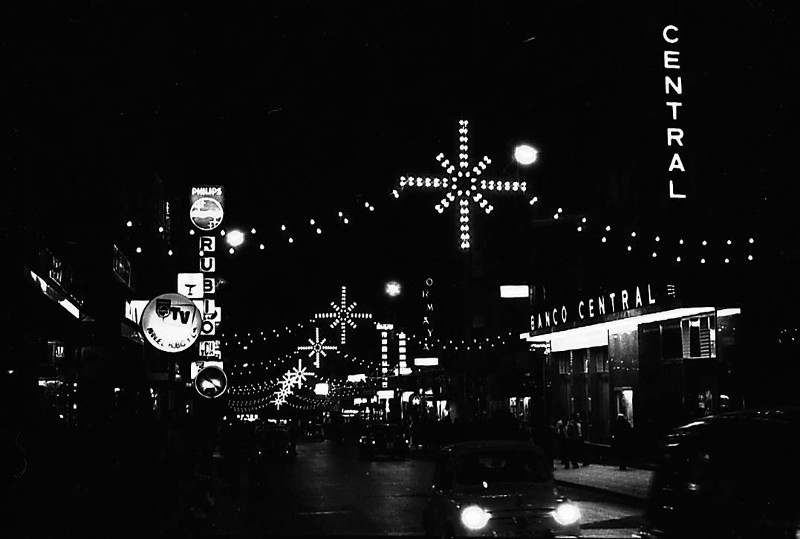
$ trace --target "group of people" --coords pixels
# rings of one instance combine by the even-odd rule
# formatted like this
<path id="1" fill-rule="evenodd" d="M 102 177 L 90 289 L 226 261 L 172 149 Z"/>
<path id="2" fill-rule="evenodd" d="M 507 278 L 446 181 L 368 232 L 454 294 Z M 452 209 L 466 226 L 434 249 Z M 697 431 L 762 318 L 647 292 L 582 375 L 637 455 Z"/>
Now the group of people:
<path id="1" fill-rule="evenodd" d="M 587 456 L 585 449 L 585 436 L 583 423 L 578 413 L 574 413 L 569 419 L 559 419 L 556 423 L 555 427 L 557 440 L 559 445 L 562 464 L 566 470 L 571 466 L 576 469 L 579 468 L 579 461 L 582 461 L 584 466 L 588 465 Z"/>
<path id="2" fill-rule="evenodd" d="M 586 433 L 584 424 L 579 413 L 575 413 L 567 419 L 559 419 L 556 423 L 554 428 L 562 464 L 564 469 L 579 468 L 581 463 L 585 466 L 589 466 L 589 455 L 585 447 Z M 633 442 L 633 429 L 628 419 L 622 414 L 618 414 L 611 428 L 611 449 L 620 470 L 626 471 L 631 458 Z"/>

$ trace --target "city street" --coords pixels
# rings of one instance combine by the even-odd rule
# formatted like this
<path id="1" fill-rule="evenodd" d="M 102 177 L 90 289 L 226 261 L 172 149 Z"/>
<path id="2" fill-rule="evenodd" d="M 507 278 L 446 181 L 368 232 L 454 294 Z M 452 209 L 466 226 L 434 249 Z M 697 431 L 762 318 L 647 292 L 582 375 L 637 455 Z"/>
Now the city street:
<path id="1" fill-rule="evenodd" d="M 238 503 L 221 499 L 217 530 L 213 533 L 244 535 L 253 537 L 280 534 L 303 535 L 378 535 L 423 536 L 422 516 L 432 476 L 433 462 L 429 459 L 410 458 L 400 461 L 381 458 L 371 461 L 359 460 L 355 445 L 327 440 L 323 442 L 305 442 L 298 445 L 298 455 L 294 461 L 287 463 L 275 462 L 270 469 L 272 474 L 264 491 L 255 497 L 242 497 Z M 584 537 L 630 537 L 636 529 L 642 510 L 641 504 L 610 495 L 568 487 L 559 487 L 561 491 L 579 504 L 584 518 Z"/>
<path id="2" fill-rule="evenodd" d="M 759 2 L 600 3 L 596 2 L 450 2 L 252 2 L 240 5 L 49 2 L 12 19 L 16 31 L 3 40 L 5 71 L 17 85 L 8 104 L 7 185 L 0 212 L 14 302 L 5 310 L 1 373 L 0 436 L 4 538 L 196 538 L 300 536 L 452 536 L 476 530 L 494 536 L 544 532 L 599 537 L 800 537 L 800 501 L 791 497 L 800 426 L 800 230 L 795 201 L 794 73 L 800 47 L 791 11 Z M 361 457 L 379 451 L 400 452 L 404 459 Z"/>

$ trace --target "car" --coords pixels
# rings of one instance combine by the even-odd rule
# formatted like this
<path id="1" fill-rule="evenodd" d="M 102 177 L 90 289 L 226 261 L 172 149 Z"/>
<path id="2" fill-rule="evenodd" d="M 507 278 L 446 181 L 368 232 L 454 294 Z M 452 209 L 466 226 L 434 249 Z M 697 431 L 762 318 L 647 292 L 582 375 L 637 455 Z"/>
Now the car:
<path id="1" fill-rule="evenodd" d="M 578 506 L 559 494 L 555 486 L 552 470 L 543 451 L 533 442 L 510 440 L 477 440 L 449 444 L 441 448 L 436 460 L 433 483 L 423 514 L 423 525 L 427 537 L 502 536 L 579 537 L 581 513 Z"/>
<path id="2" fill-rule="evenodd" d="M 325 441 L 325 435 L 323 427 L 321 424 L 316 423 L 308 425 L 304 430 L 303 435 L 303 439 L 310 441 Z"/>
<path id="3" fill-rule="evenodd" d="M 774 408 L 731 412 L 704 417 L 678 427 L 667 434 L 656 461 L 649 499 L 640 533 L 643 538 L 654 539 L 705 537 L 734 538 L 800 537 L 800 463 L 800 408 Z"/>
<path id="4" fill-rule="evenodd" d="M 359 439 L 359 453 L 362 458 L 371 458 L 380 455 L 384 455 L 396 458 L 403 458 L 409 453 L 409 446 L 408 439 L 400 425 L 385 423 L 379 423 L 368 426 L 363 434 Z"/>
<path id="5" fill-rule="evenodd" d="M 292 445 L 288 430 L 281 428 L 267 428 L 256 432 L 255 454 L 255 459 L 260 461 L 275 460 L 285 460 L 290 458 L 296 454 Z"/>

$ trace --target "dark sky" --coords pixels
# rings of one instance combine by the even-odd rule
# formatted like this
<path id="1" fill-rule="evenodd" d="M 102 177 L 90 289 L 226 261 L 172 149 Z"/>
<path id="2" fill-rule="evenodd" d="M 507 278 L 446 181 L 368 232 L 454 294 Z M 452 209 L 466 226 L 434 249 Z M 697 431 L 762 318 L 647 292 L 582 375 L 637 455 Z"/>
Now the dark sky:
<path id="1" fill-rule="evenodd" d="M 497 197 L 493 217 L 478 216 L 474 223 L 487 245 L 486 258 L 526 272 L 526 242 L 536 241 L 529 221 L 550 217 L 558 206 L 575 215 L 596 215 L 620 223 L 645 221 L 662 202 L 667 154 L 662 28 L 669 23 L 680 27 L 681 72 L 686 90 L 679 126 L 685 129 L 694 210 L 743 227 L 753 215 L 753 203 L 769 205 L 788 184 L 794 146 L 788 119 L 795 109 L 796 32 L 787 13 L 755 0 L 727 2 L 555 2 L 243 2 L 239 3 L 89 2 L 36 2 L 18 27 L 18 38 L 2 44 L 29 103 L 20 127 L 25 147 L 24 171 L 36 182 L 58 182 L 53 199 L 68 191 L 86 194 L 126 189 L 124 178 L 157 174 L 171 193 L 186 193 L 193 184 L 223 184 L 226 189 L 226 226 L 256 227 L 259 236 L 246 250 L 224 261 L 236 305 L 257 304 L 255 325 L 293 318 L 337 298 L 339 284 L 348 284 L 365 297 L 359 303 L 383 309 L 380 287 L 388 277 L 417 284 L 433 272 L 444 281 L 458 269 L 453 213 L 435 214 L 437 195 L 405 192 L 398 201 L 389 196 L 401 174 L 438 174 L 437 153 L 455 160 L 458 119 L 470 119 L 472 160 L 489 155 L 493 177 L 527 179 L 541 203 L 530 207 L 527 197 Z M 519 169 L 511 161 L 512 148 L 522 140 L 536 145 L 541 159 L 530 169 Z M 288 225 L 297 242 L 289 247 L 278 227 Z M 307 220 L 318 220 L 324 235 L 317 237 Z M 353 221 L 346 227 L 337 221 L 341 210 Z M 252 249 L 261 240 L 268 246 L 262 253 Z M 178 230 L 173 241 L 189 241 Z"/>

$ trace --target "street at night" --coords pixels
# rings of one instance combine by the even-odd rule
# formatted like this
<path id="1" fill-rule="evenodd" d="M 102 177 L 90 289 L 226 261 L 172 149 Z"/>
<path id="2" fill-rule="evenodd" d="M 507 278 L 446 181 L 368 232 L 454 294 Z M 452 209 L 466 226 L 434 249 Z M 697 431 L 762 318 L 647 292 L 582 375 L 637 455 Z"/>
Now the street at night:
<path id="1" fill-rule="evenodd" d="M 214 4 L 136 0 L 109 3 L 37 0 L 5 18 L 0 58 L 9 92 L 0 219 L 4 266 L 9 268 L 0 355 L 0 444 L 4 537 L 226 537 L 319 536 L 742 538 L 800 537 L 800 315 L 800 229 L 796 207 L 796 76 L 800 46 L 790 10 L 754 0 L 637 2 L 444 0 L 436 3 L 292 0 Z"/>

